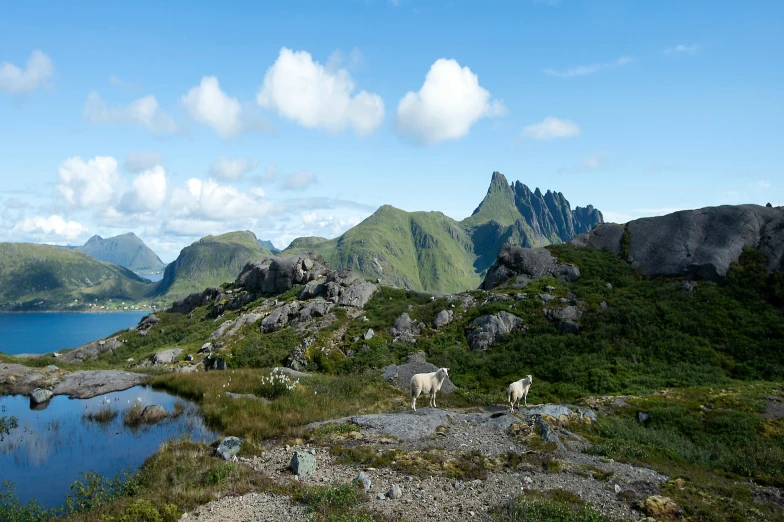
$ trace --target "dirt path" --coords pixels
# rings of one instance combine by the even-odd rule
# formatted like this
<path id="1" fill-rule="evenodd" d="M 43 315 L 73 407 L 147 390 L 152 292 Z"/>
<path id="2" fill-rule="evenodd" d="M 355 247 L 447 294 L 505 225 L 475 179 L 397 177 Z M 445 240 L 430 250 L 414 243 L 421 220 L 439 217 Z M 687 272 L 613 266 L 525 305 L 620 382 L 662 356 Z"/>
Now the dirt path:
<path id="1" fill-rule="evenodd" d="M 322 485 L 351 482 L 361 470 L 371 478 L 371 486 L 365 507 L 372 512 L 413 521 L 431 521 L 434 514 L 444 521 L 487 520 L 489 510 L 523 493 L 539 490 L 563 489 L 571 492 L 613 518 L 636 520 L 643 516 L 631 506 L 637 501 L 657 493 L 667 477 L 645 468 L 640 468 L 585 454 L 580 451 L 586 443 L 570 439 L 563 431 L 559 432 L 562 442 L 553 453 L 532 451 L 528 443 L 534 429 L 533 418 L 523 415 L 521 419 L 502 412 L 489 412 L 474 414 L 424 408 L 417 411 L 357 417 L 343 420 L 360 427 L 361 432 L 350 432 L 316 443 L 292 447 L 276 446 L 253 458 L 242 460 L 245 464 L 282 484 L 297 480 L 288 467 L 294 451 L 308 451 L 315 455 L 318 467 L 313 474 L 300 480 L 307 485 Z M 214 501 L 185 516 L 181 520 L 220 521 L 267 520 L 271 521 L 301 519 L 305 511 L 303 506 L 283 497 L 255 494 Z M 480 478 L 465 477 L 461 480 L 440 476 L 462 456 L 474 450 L 479 452 L 492 469 Z M 385 460 L 385 467 L 374 468 L 360 463 L 340 463 L 328 446 L 358 449 L 364 454 L 394 455 L 395 460 Z M 401 487 L 402 495 L 399 499 L 376 498 L 387 492 L 393 484 Z M 510 467 L 500 465 L 509 455 L 518 455 L 518 460 Z M 399 431 L 402 426 L 409 426 L 406 432 Z"/>

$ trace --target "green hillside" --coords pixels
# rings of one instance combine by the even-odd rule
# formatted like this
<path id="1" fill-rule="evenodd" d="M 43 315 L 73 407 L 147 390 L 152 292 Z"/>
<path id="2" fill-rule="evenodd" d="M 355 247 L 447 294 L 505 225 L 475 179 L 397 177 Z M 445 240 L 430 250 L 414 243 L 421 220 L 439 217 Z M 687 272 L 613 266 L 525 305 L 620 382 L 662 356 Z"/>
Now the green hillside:
<path id="1" fill-rule="evenodd" d="M 216 236 L 206 236 L 182 250 L 176 260 L 167 266 L 163 278 L 158 285 L 156 294 L 169 302 L 206 288 L 234 280 L 248 261 L 257 260 L 272 255 L 269 250 L 261 246 L 255 235 L 249 231 L 238 231 Z"/>
<path id="2" fill-rule="evenodd" d="M 116 264 L 137 272 L 158 272 L 164 269 L 165 265 L 155 253 L 139 238 L 133 232 L 105 239 L 97 235 L 93 236 L 82 246 L 76 248 L 98 260 Z"/>
<path id="3" fill-rule="evenodd" d="M 0 309 L 9 310 L 83 308 L 88 304 L 103 303 L 111 299 L 137 301 L 146 297 L 153 292 L 155 285 L 144 281 L 130 270 L 114 264 L 98 261 L 82 252 L 55 246 L 20 243 L 0 243 Z"/>
<path id="4" fill-rule="evenodd" d="M 351 229 L 337 239 L 325 240 L 318 238 L 301 238 L 292 243 L 283 253 L 290 254 L 311 250 L 315 250 L 324 257 L 329 265 L 356 270 L 371 280 L 380 279 L 385 284 L 419 290 L 453 292 L 478 286 L 480 279 L 473 267 L 474 258 L 471 238 L 468 232 L 455 221 L 439 212 L 407 212 L 385 204 L 359 225 Z"/>
<path id="5" fill-rule="evenodd" d="M 271 241 L 269 240 L 258 240 L 259 245 L 267 249 L 274 254 L 280 253 L 281 251 L 279 248 L 275 247 Z"/>
<path id="6" fill-rule="evenodd" d="M 495 258 L 501 245 L 506 242 L 531 247 L 563 242 L 603 221 L 602 214 L 591 206 L 572 209 L 562 193 L 547 191 L 544 195 L 537 189 L 533 192 L 520 182 L 510 185 L 503 174 L 494 172 L 486 195 L 471 217 L 458 222 L 438 212 L 408 212 L 386 205 L 368 218 L 339 237 L 330 240 L 316 237 L 297 238 L 284 251 L 285 255 L 311 250 L 318 252 L 333 266 L 356 270 L 369 280 L 381 279 L 382 283 L 411 289 L 435 292 L 454 292 L 476 288 Z"/>

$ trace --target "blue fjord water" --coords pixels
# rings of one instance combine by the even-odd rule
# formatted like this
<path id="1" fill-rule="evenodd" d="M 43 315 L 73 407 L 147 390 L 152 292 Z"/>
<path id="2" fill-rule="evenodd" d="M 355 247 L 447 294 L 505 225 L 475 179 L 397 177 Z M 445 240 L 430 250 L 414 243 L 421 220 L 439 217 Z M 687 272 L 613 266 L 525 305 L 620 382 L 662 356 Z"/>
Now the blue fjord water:
<path id="1" fill-rule="evenodd" d="M 69 348 L 75 348 L 84 344 L 138 324 L 139 320 L 149 312 L 133 312 L 89 313 L 69 312 L 67 313 L 10 313 L 0 314 L 0 351 L 9 355 L 22 354 L 42 354 Z"/>
<path id="2" fill-rule="evenodd" d="M 54 396 L 44 410 L 32 410 L 27 396 L 0 396 L 0 416 L 17 417 L 19 426 L 0 436 L 0 480 L 10 480 L 17 486 L 15 493 L 23 504 L 32 499 L 49 508 L 63 505 L 72 482 L 82 479 L 80 472 L 93 471 L 110 478 L 125 470 L 134 471 L 167 440 L 183 437 L 196 441 L 212 442 L 218 435 L 205 426 L 195 405 L 171 395 L 146 387 L 138 386 L 131 389 L 84 400 L 70 399 L 64 396 Z M 156 424 L 129 428 L 123 424 L 123 414 L 139 399 L 142 405 L 159 404 L 172 413 L 176 400 L 186 404 L 184 413 Z M 106 407 L 112 408 L 118 414 L 113 420 L 104 423 L 88 420 L 84 415 Z"/>

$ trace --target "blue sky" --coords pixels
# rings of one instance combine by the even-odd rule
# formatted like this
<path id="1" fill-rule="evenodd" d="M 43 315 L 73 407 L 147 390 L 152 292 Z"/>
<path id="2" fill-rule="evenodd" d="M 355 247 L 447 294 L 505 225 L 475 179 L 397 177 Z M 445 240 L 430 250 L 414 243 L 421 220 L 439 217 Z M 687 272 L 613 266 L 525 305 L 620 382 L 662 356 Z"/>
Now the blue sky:
<path id="1" fill-rule="evenodd" d="M 784 5 L 778 2 L 487 1 L 350 0 L 342 2 L 231 3 L 227 8 L 205 2 L 149 2 L 5 3 L 0 21 L 0 240 L 79 244 L 95 233 L 107 236 L 134 230 L 168 262 L 186 245 L 204 235 L 246 228 L 282 247 L 301 234 L 335 237 L 386 203 L 408 210 L 437 210 L 459 220 L 471 214 L 486 192 L 493 170 L 531 186 L 563 192 L 573 206 L 593 204 L 612 222 L 718 204 L 784 204 L 784 165 L 781 159 L 784 111 Z"/>

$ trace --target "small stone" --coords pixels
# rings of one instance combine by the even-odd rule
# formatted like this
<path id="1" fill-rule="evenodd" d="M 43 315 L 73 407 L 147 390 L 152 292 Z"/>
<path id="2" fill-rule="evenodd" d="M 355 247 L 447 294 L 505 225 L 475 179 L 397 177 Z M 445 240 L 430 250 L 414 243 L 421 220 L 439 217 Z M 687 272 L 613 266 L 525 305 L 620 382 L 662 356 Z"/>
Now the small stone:
<path id="1" fill-rule="evenodd" d="M 47 402 L 52 398 L 53 394 L 51 391 L 40 388 L 37 388 L 30 393 L 30 402 L 35 405 Z"/>
<path id="2" fill-rule="evenodd" d="M 637 421 L 642 424 L 643 423 L 648 422 L 651 418 L 651 417 L 650 413 L 641 411 L 638 411 L 636 415 L 637 417 Z"/>
<path id="3" fill-rule="evenodd" d="M 309 453 L 297 451 L 294 454 L 291 461 L 290 466 L 293 472 L 301 477 L 305 477 L 313 473 L 316 469 L 316 460 L 314 456 Z"/>
<path id="4" fill-rule="evenodd" d="M 189 362 L 194 360 L 193 355 L 189 354 L 187 356 L 186 354 L 185 361 Z"/>
<path id="5" fill-rule="evenodd" d="M 223 439 L 218 446 L 215 452 L 225 460 L 230 460 L 237 455 L 240 450 L 243 441 L 237 437 L 231 436 Z"/>
<path id="6" fill-rule="evenodd" d="M 678 514 L 679 508 L 675 502 L 668 497 L 658 495 L 654 495 L 645 499 L 640 505 L 641 510 L 646 514 L 658 520 L 667 520 L 675 518 Z"/>
<path id="7" fill-rule="evenodd" d="M 56 365 L 49 365 L 45 368 L 50 371 L 55 371 L 59 369 Z"/>
<path id="8" fill-rule="evenodd" d="M 533 479 L 529 476 L 525 476 L 523 480 L 524 483 L 528 485 L 529 485 L 533 483 Z"/>
<path id="9" fill-rule="evenodd" d="M 158 422 L 169 416 L 168 410 L 159 405 L 152 404 L 147 406 L 142 410 L 141 415 L 141 420 L 146 423 L 153 424 Z"/>
<path id="10" fill-rule="evenodd" d="M 376 499 L 379 500 L 385 500 L 386 498 L 386 496 L 384 494 L 380 493 L 376 495 Z"/>
<path id="11" fill-rule="evenodd" d="M 373 338 L 375 334 L 372 328 L 369 328 L 363 336 L 364 340 L 369 340 Z"/>
<path id="12" fill-rule="evenodd" d="M 400 487 L 396 485 L 392 485 L 392 486 L 386 494 L 386 497 L 392 499 L 398 499 L 403 496 L 402 495 L 402 491 Z"/>
<path id="13" fill-rule="evenodd" d="M 614 487 L 615 493 L 618 494 L 623 490 L 619 484 L 615 484 Z"/>
<path id="14" fill-rule="evenodd" d="M 372 483 L 370 478 L 365 472 L 360 472 L 352 481 L 353 484 L 361 485 L 365 491 L 370 491 Z"/>

